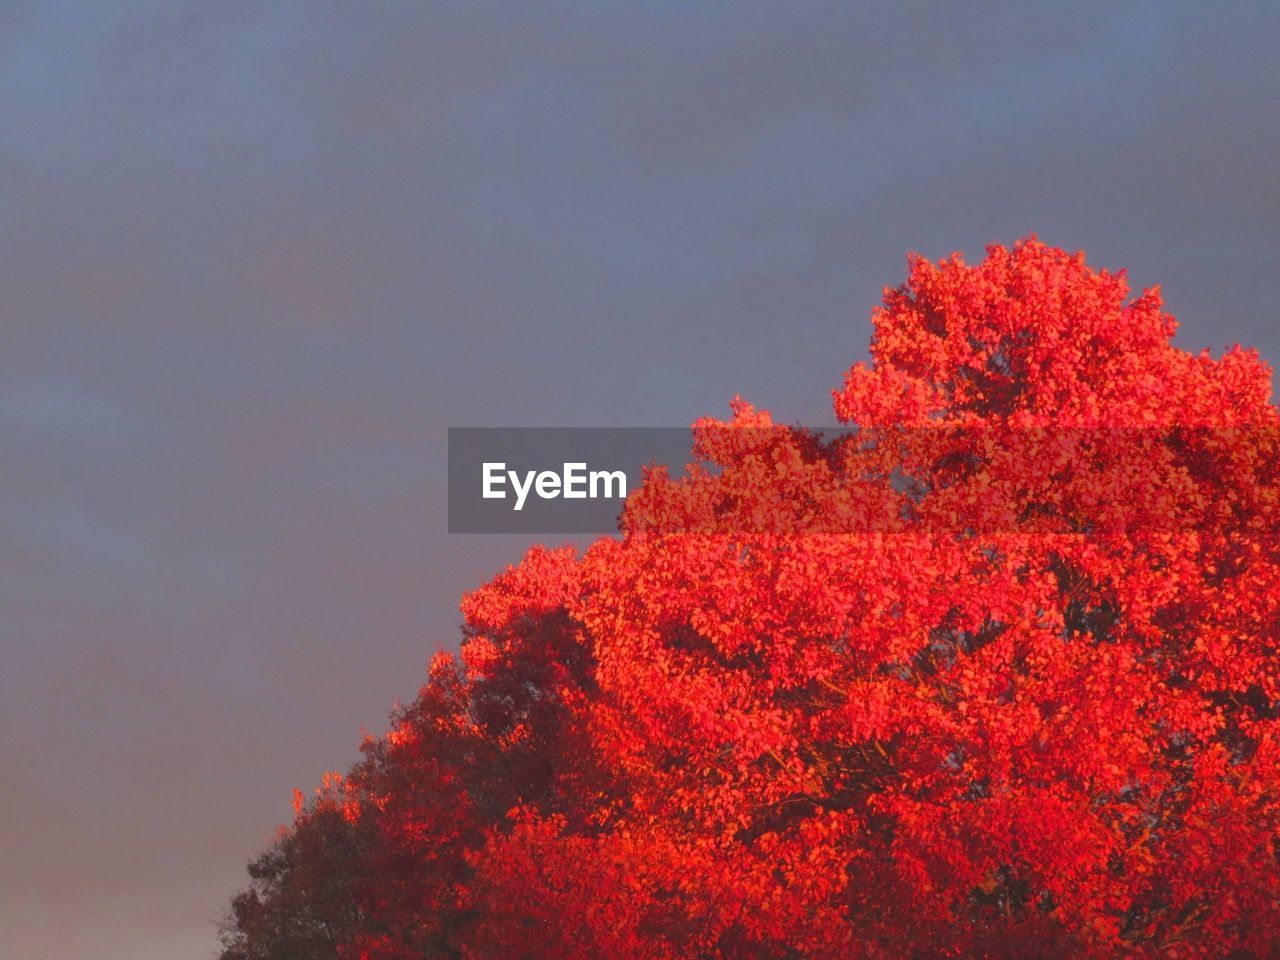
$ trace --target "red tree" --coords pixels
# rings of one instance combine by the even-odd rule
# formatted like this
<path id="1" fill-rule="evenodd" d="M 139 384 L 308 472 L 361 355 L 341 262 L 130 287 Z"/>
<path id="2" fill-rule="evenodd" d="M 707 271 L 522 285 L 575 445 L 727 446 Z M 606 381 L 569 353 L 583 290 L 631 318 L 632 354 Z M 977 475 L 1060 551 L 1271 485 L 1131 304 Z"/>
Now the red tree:
<path id="1" fill-rule="evenodd" d="M 1277 423 L 1268 370 L 1251 351 L 1192 356 L 1171 346 L 1174 325 L 1153 289 L 1130 301 L 1124 279 L 1033 240 L 991 249 L 982 265 L 912 259 L 909 278 L 876 313 L 871 365 L 855 365 L 834 397 L 836 414 L 860 431 L 829 438 L 773 423 L 739 401 L 729 422 L 694 425 L 699 460 L 677 479 L 655 470 L 628 503 L 621 537 L 601 539 L 584 553 L 539 549 L 463 601 L 467 635 L 459 659 L 438 657 L 422 694 L 347 779 L 304 808 L 281 844 L 312 851 L 318 822 L 341 836 L 328 863 L 276 860 L 235 903 L 258 927 L 231 918 L 227 958 L 338 956 L 349 958 L 1006 957 L 1280 957 L 1280 676 L 1280 563 Z M 316 870 L 342 884 L 349 905 L 310 953 L 284 952 L 265 934 L 316 912 Z"/>

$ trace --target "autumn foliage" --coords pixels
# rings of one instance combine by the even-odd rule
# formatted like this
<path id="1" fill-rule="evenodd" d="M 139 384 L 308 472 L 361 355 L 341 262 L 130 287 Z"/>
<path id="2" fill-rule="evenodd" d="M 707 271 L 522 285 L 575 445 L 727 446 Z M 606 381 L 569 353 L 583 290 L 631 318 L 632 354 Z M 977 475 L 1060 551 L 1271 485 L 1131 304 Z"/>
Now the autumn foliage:
<path id="1" fill-rule="evenodd" d="M 1131 299 L 1124 278 L 1034 240 L 990 249 L 981 265 L 912 259 L 909 278 L 876 311 L 871 363 L 855 365 L 833 397 L 836 416 L 860 430 L 828 439 L 736 402 L 731 421 L 695 424 L 697 464 L 677 478 L 656 469 L 628 503 L 620 533 L 585 550 L 539 548 L 462 601 L 466 632 L 459 656 L 438 654 L 420 694 L 345 778 L 330 779 L 252 870 L 224 929 L 225 960 L 469 958 L 1203 958 L 1280 956 L 1280 565 L 1277 412 L 1270 402 L 1270 372 L 1251 351 L 1193 356 L 1171 345 L 1175 325 L 1154 289 Z"/>

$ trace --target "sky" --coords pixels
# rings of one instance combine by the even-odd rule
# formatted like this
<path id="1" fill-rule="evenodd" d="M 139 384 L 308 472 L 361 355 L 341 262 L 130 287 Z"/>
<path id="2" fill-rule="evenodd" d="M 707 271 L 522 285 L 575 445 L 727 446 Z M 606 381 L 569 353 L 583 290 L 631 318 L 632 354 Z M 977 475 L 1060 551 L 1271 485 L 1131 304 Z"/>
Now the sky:
<path id="1" fill-rule="evenodd" d="M 1162 288 L 1187 350 L 1245 343 L 1280 361 L 1275 289 L 1280 269 L 1280 7 L 1269 4 L 616 3 L 8 2 L 0 5 L 0 954 L 32 960 L 206 960 L 217 952 L 214 921 L 245 879 L 244 865 L 290 816 L 290 793 L 354 762 L 363 731 L 380 732 L 395 701 L 413 698 L 433 652 L 458 644 L 459 596 L 520 556 L 527 538 L 446 534 L 446 429 L 451 426 L 677 426 L 727 409 L 736 393 L 787 421 L 832 422 L 829 391 L 867 351 L 870 308 L 904 277 L 906 252 L 967 254 L 1031 233 Z"/>

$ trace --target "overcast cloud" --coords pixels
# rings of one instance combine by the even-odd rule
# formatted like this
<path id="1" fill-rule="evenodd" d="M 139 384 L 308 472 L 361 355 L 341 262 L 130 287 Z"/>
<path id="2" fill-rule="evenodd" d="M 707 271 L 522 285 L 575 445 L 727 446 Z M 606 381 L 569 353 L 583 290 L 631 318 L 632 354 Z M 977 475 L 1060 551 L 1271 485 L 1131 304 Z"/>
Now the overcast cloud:
<path id="1" fill-rule="evenodd" d="M 362 728 L 379 731 L 395 698 L 412 698 L 432 651 L 457 644 L 458 597 L 522 551 L 522 540 L 445 535 L 445 429 L 451 425 L 679 425 L 715 413 L 737 392 L 785 420 L 831 421 L 828 391 L 865 351 L 880 287 L 900 282 L 909 248 L 934 256 L 1035 233 L 1162 287 L 1189 350 L 1243 341 L 1280 360 L 1275 304 L 1280 258 L 1279 12 L 1272 4 L 972 4 L 660 3 L 94 3 L 87 0 L 0 6 L 0 772 L 0 953 L 29 960 L 203 960 L 216 950 L 212 920 L 243 880 L 243 864 L 289 815 L 290 791 L 354 760 Z"/>

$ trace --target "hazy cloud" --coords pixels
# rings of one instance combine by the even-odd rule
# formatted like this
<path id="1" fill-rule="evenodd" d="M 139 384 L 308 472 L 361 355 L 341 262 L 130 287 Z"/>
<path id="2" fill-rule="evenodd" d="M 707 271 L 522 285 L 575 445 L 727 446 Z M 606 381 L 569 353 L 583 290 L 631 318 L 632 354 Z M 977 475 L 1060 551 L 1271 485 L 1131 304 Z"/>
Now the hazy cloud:
<path id="1" fill-rule="evenodd" d="M 786 419 L 828 420 L 827 391 L 866 349 L 868 312 L 883 285 L 900 281 L 908 248 L 935 255 L 1033 232 L 1163 287 L 1190 349 L 1242 340 L 1280 358 L 1272 291 L 1280 263 L 1276 43 L 1280 17 L 1262 5 L 944 5 L 742 4 L 214 4 L 9 3 L 0 14 L 0 281 L 5 296 L 0 371 L 0 759 L 6 794 L 0 826 L 0 944 L 30 960 L 196 960 L 213 952 L 212 917 L 242 879 L 242 864 L 288 814 L 289 791 L 353 760 L 361 726 L 378 731 L 394 698 L 410 698 L 433 649 L 457 643 L 457 596 L 520 553 L 519 540 L 445 536 L 445 429 L 451 425 L 674 425 L 724 410 L 736 391 Z"/>

